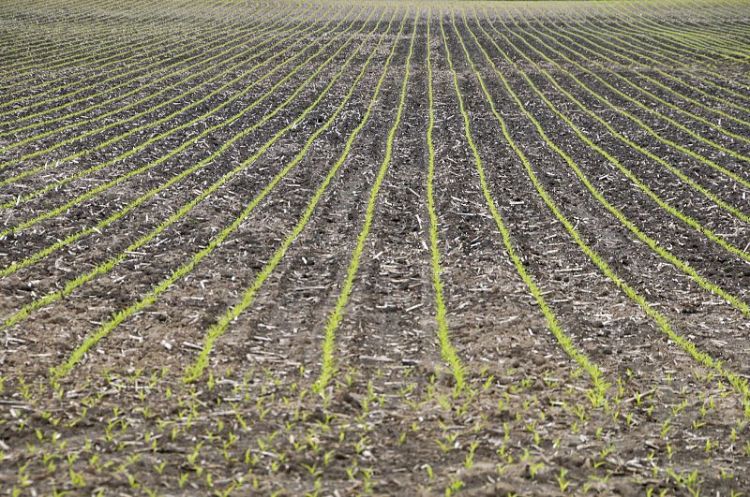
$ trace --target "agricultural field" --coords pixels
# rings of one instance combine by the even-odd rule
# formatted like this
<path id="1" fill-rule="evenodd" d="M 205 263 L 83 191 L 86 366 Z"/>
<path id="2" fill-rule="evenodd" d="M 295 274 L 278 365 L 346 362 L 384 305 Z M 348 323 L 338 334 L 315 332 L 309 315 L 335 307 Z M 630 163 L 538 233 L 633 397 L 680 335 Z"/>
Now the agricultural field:
<path id="1" fill-rule="evenodd" d="M 0 14 L 0 496 L 351 496 L 750 496 L 750 5 L 745 1 L 453 2 L 186 0 L 3 0 Z"/>

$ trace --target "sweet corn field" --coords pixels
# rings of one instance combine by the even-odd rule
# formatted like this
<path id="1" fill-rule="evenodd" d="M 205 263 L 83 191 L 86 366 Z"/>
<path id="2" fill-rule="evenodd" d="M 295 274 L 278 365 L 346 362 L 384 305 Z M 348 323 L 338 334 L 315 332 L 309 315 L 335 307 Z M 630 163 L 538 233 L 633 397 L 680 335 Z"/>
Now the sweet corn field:
<path id="1" fill-rule="evenodd" d="M 640 0 L 499 2 L 263 0 L 4 0 L 0 5 L 0 491 L 2 496 L 635 496 L 750 496 L 750 4 L 743 0 Z"/>

